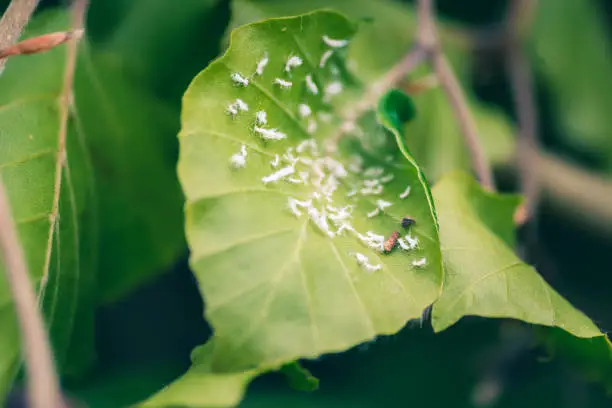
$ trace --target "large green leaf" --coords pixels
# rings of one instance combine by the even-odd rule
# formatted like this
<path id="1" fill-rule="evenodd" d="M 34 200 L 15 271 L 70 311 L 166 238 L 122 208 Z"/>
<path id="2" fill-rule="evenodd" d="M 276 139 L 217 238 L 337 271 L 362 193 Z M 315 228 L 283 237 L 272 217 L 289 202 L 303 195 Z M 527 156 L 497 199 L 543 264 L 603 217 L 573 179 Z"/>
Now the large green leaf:
<path id="1" fill-rule="evenodd" d="M 571 144 L 600 157 L 608 169 L 612 168 L 612 120 L 608 111 L 612 103 L 612 82 L 608 80 L 612 67 L 609 38 L 600 4 L 593 0 L 544 0 L 539 3 L 533 29 L 532 39 L 534 52 L 534 66 L 541 74 L 551 88 L 553 95 L 551 99 L 559 120 L 564 130 L 563 134 Z"/>
<path id="2" fill-rule="evenodd" d="M 96 257 L 95 229 L 96 225 L 95 213 L 92 206 L 93 194 L 92 176 L 84 139 L 75 116 L 71 113 L 68 123 L 66 142 L 67 163 L 63 169 L 60 191 L 55 191 L 56 164 L 60 129 L 60 95 L 64 75 L 66 46 L 61 46 L 47 53 L 9 60 L 0 80 L 0 167 L 26 257 L 32 282 L 37 291 L 51 335 L 57 363 L 62 370 L 66 369 L 67 359 L 72 360 L 70 370 L 78 370 L 92 362 L 94 276 Z M 19 337 L 12 302 L 3 271 L 0 276 L 0 401 L 4 398 L 7 389 L 20 365 Z M 70 25 L 64 14 L 50 13 L 42 15 L 31 24 L 26 36 L 67 29 Z M 53 227 L 50 216 L 55 194 L 59 194 L 59 217 Z"/>
<path id="3" fill-rule="evenodd" d="M 213 372 L 214 340 L 207 343 L 195 349 L 192 356 L 193 364 L 192 368 L 180 378 L 154 395 L 139 406 L 144 407 L 174 407 L 197 408 L 221 408 L 237 406 L 244 394 L 246 387 L 250 380 L 258 374 L 255 370 L 220 373 Z"/>
<path id="4" fill-rule="evenodd" d="M 99 297 L 104 301 L 115 300 L 144 282 L 161 273 L 186 251 L 182 228 L 182 194 L 174 172 L 175 162 L 173 140 L 177 127 L 175 120 L 176 111 L 150 93 L 120 56 L 112 52 L 95 51 L 85 45 L 81 48 L 75 87 L 75 99 L 82 129 L 86 135 L 90 149 L 99 193 L 97 206 L 100 216 L 100 249 L 104 253 L 100 258 Z"/>
<path id="5" fill-rule="evenodd" d="M 312 0 L 306 1 L 232 0 L 232 28 L 264 18 L 299 14 L 325 7 L 333 8 L 360 22 L 359 31 L 352 43 L 347 55 L 348 61 L 353 61 L 354 74 L 365 83 L 378 79 L 403 57 L 413 44 L 416 31 L 415 13 L 411 6 L 388 0 Z M 434 181 L 450 170 L 470 170 L 470 160 L 454 113 L 443 90 L 438 87 L 415 97 L 418 113 L 417 118 L 408 124 L 405 130 L 408 146 L 428 177 Z M 476 120 L 485 152 L 493 164 L 503 164 L 511 160 L 514 152 L 514 131 L 507 117 L 501 110 L 477 100 L 470 92 L 469 72 L 472 56 L 464 49 L 459 49 L 450 42 L 443 47 L 468 94 L 468 102 Z M 428 67 L 423 67 L 410 75 L 416 80 L 431 73 Z M 442 30 L 442 41 L 445 37 L 444 27 L 453 27 L 453 23 L 442 20 L 439 24 Z"/>
<path id="6" fill-rule="evenodd" d="M 466 315 L 518 319 L 535 324 L 558 327 L 578 337 L 594 337 L 603 335 L 590 319 L 572 306 L 546 283 L 534 268 L 521 262 L 509 245 L 513 242 L 512 232 L 512 215 L 518 202 L 516 197 L 499 195 L 486 192 L 474 180 L 462 173 L 455 173 L 442 179 L 433 189 L 440 226 L 440 235 L 446 275 L 442 294 L 433 307 L 432 321 L 435 331 L 444 330 Z"/>
<path id="7" fill-rule="evenodd" d="M 343 60 L 344 47 L 338 47 L 323 69 L 319 61 L 332 49 L 323 39 L 350 40 L 356 26 L 335 12 L 317 12 L 293 18 L 272 19 L 235 30 L 228 52 L 197 76 L 184 96 L 180 149 L 179 176 L 187 198 L 186 212 L 187 236 L 191 251 L 191 263 L 206 302 L 206 315 L 216 335 L 213 369 L 230 370 L 252 366 L 274 367 L 301 357 L 314 357 L 323 353 L 340 351 L 381 334 L 396 333 L 409 319 L 416 318 L 438 296 L 442 274 L 437 230 L 426 187 L 417 167 L 403 156 L 382 157 L 370 142 L 364 148 L 356 136 L 347 136 L 335 154 L 326 154 L 323 141 L 337 135 L 343 123 L 336 112 L 350 111 L 363 95 L 363 87 L 353 80 Z M 382 253 L 374 241 L 385 238 L 395 231 L 419 241 L 419 248 Z M 365 134 L 386 136 L 371 114 L 359 123 Z M 403 231 L 399 221 L 408 214 L 418 220 L 410 232 Z M 293 82 L 288 90 L 277 84 L 277 79 Z M 281 178 L 283 168 L 296 173 Z M 333 98 L 333 90 L 345 90 Z M 265 125 L 259 112 L 266 112 Z M 288 68 L 288 60 L 297 65 Z"/>

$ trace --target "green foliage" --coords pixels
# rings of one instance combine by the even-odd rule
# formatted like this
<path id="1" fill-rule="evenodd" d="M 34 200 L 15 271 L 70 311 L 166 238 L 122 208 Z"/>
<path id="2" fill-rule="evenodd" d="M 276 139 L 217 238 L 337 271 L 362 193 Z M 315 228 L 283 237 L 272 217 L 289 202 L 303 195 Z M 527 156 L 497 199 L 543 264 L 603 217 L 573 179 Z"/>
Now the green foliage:
<path id="1" fill-rule="evenodd" d="M 612 140 L 609 135 L 612 131 L 612 120 L 609 114 L 609 108 L 612 101 L 612 82 L 608 80 L 612 67 L 612 58 L 608 36 L 602 15 L 600 3 L 595 1 L 573 0 L 549 0 L 542 3 L 537 9 L 537 14 L 533 29 L 532 40 L 535 67 L 546 81 L 553 96 L 552 103 L 560 124 L 563 128 L 562 136 L 573 146 L 596 155 L 608 171 L 612 168 Z M 578 29 L 570 29 L 570 27 L 581 27 Z"/>
<path id="2" fill-rule="evenodd" d="M 62 87 L 65 47 L 47 53 L 33 56 L 28 60 L 15 58 L 8 63 L 0 79 L 0 166 L 32 281 L 36 289 L 50 331 L 58 365 L 64 369 L 69 359 L 74 363 L 68 369 L 78 371 L 91 363 L 93 356 L 92 343 L 95 266 L 95 213 L 92 205 L 93 191 L 91 169 L 85 149 L 85 141 L 75 117 L 71 115 L 67 129 L 66 164 L 63 168 L 60 191 L 55 190 L 58 136 L 61 132 L 59 98 Z M 2 270 L 0 282 L 0 399 L 3 399 L 20 365 L 19 337 L 10 293 Z M 66 28 L 68 22 L 62 14 L 46 14 L 30 27 L 27 34 L 32 35 Z M 50 219 L 56 194 L 59 196 L 59 216 L 53 226 Z"/>
<path id="3" fill-rule="evenodd" d="M 322 40 L 323 34 L 338 39 L 349 39 L 354 26 L 337 14 L 321 12 L 296 18 L 267 20 L 234 31 L 229 51 L 198 75 L 184 96 L 179 174 L 187 199 L 187 237 L 191 250 L 191 264 L 206 301 L 206 315 L 216 334 L 213 368 L 223 370 L 255 366 L 274 367 L 297 358 L 314 357 L 327 352 L 343 350 L 380 334 L 393 334 L 410 319 L 418 317 L 439 292 L 441 269 L 436 227 L 423 181 L 415 165 L 386 159 L 363 149 L 354 137 L 342 144 L 338 156 L 323 158 L 323 140 L 339 130 L 338 106 L 323 103 L 325 88 L 336 80 L 347 86 L 347 81 L 335 74 L 330 64 L 343 64 L 338 57 L 323 69 L 318 68 L 321 57 L 328 48 Z M 377 254 L 362 243 L 368 230 L 385 237 L 400 228 L 400 221 L 409 209 L 418 222 L 411 235 L 423 244 L 415 255 L 398 251 L 388 255 Z M 388 178 L 383 194 L 371 194 L 361 199 L 351 190 L 368 188 L 361 175 L 343 174 L 350 161 L 373 174 L 368 179 Z M 302 171 L 307 184 L 291 184 L 286 181 L 263 183 L 262 179 L 292 164 L 291 152 L 315 162 L 299 161 L 295 166 L 295 175 Z M 256 127 L 285 131 L 287 140 L 263 140 Z M 229 159 L 239 153 L 243 144 L 247 152 L 245 168 L 233 168 Z M 303 65 L 285 73 L 286 60 L 291 54 L 303 57 Z M 248 110 L 229 115 L 225 110 L 238 99 L 248 105 Z M 382 269 L 370 274 L 358 262 L 356 252 L 368 258 L 368 264 Z M 261 76 L 252 74 L 267 51 L 270 59 Z M 311 75 L 321 93 L 309 95 L 305 75 Z M 250 79 L 247 87 L 237 86 L 230 77 L 235 73 Z M 299 104 L 308 104 L 313 111 L 309 118 L 300 119 Z M 275 77 L 293 81 L 292 89 L 283 89 L 274 83 Z M 311 209 L 298 203 L 293 215 L 290 210 L 290 200 L 312 201 Z M 258 110 L 267 112 L 267 125 L 255 122 Z M 337 232 L 345 217 L 355 231 Z M 311 120 L 319 127 L 312 140 L 306 128 Z M 420 269 L 409 264 L 418 257 L 429 261 Z M 320 120 L 320 112 L 332 115 L 330 124 Z M 346 109 L 353 102 L 349 96 L 339 102 Z M 410 195 L 403 201 L 398 197 L 411 185 Z M 377 206 L 385 208 L 378 215 L 367 217 Z M 360 88 L 356 85 L 346 90 L 358 96 Z M 387 208 L 375 201 L 384 200 L 395 204 Z M 277 169 L 272 166 L 276 154 L 281 158 Z M 316 219 L 329 223 L 329 229 L 316 223 Z M 345 206 L 352 215 L 338 215 Z"/>
<path id="4" fill-rule="evenodd" d="M 485 192 L 464 172 L 471 168 L 456 118 L 441 87 L 409 97 L 397 89 L 384 93 L 379 84 L 413 44 L 416 25 L 413 8 L 396 0 L 279 1 L 275 0 L 184 0 L 179 7 L 164 0 L 93 0 L 88 19 L 88 38 L 81 40 L 67 127 L 67 159 L 60 190 L 54 191 L 66 46 L 33 56 L 12 58 L 0 79 L 0 165 L 32 276 L 49 328 L 61 376 L 93 408 L 128 406 L 139 400 L 142 407 L 325 406 L 391 406 L 410 401 L 417 392 L 438 404 L 460 405 L 483 372 L 476 350 L 498 347 L 496 320 L 479 319 L 438 334 L 467 316 L 515 319 L 536 325 L 530 329 L 556 355 L 562 355 L 594 380 L 610 385 L 611 343 L 592 321 L 563 298 L 531 267 L 517 257 L 513 214 L 521 200 L 518 196 Z M 604 75 L 610 55 L 601 52 L 604 34 L 593 8 L 572 0 L 564 0 L 565 9 L 543 0 L 535 28 L 535 48 L 544 58 L 537 68 L 553 91 L 555 108 L 568 140 L 582 148 L 608 154 L 605 81 L 588 78 Z M 477 100 L 468 80 L 474 71 L 471 54 L 451 40 L 443 46 L 465 89 L 487 155 L 494 164 L 507 164 L 513 156 L 515 131 L 503 111 Z M 152 293 L 163 313 L 147 304 L 120 323 L 99 323 L 94 351 L 94 310 L 133 307 L 117 301 L 151 291 L 150 283 L 186 253 L 190 249 L 189 271 L 196 277 L 190 302 L 183 286 L 176 295 L 161 279 Z M 4 275 L 0 276 L 0 400 L 5 395 L 20 367 L 19 332 Z M 68 12 L 58 8 L 40 12 L 31 24 L 25 37 L 69 27 Z M 198 335 L 171 346 L 170 356 L 158 357 L 158 343 L 181 337 L 179 325 L 193 326 Z M 113 336 L 127 321 L 134 331 L 133 350 Z M 190 369 L 186 351 L 205 340 L 199 302 L 213 334 L 192 352 Z M 587 28 L 563 43 L 570 20 Z M 55 194 L 59 199 L 59 217 L 53 231 L 49 222 Z M 411 73 L 409 80 L 419 81 L 432 73 L 426 65 Z M 107 369 L 109 348 L 120 348 L 117 366 Z M 78 384 L 96 359 L 101 354 L 93 378 Z M 440 23 L 443 42 L 453 35 L 448 20 Z M 243 400 L 249 383 L 268 372 L 248 390 L 261 398 Z M 431 305 L 433 332 L 422 329 Z M 171 295 L 180 300 L 180 311 L 165 305 Z M 233 30 L 229 44 L 220 41 L 228 23 Z M 396 231 L 400 239 L 386 250 L 384 241 Z M 281 376 L 283 391 L 265 386 Z M 156 332 L 141 325 L 146 319 L 155 320 Z M 208 65 L 223 44 L 228 52 Z M 411 227 L 400 226 L 404 216 L 416 220 Z M 310 361 L 306 370 L 299 361 L 325 358 L 323 363 Z M 156 325 L 164 317 L 178 325 Z M 315 394 L 290 394 L 290 388 Z M 418 375 L 405 377 L 405 366 Z M 506 378 L 494 369 L 495 380 Z M 377 393 L 361 398 L 372 387 Z"/>
<path id="5" fill-rule="evenodd" d="M 488 193 L 467 176 L 457 174 L 446 177 L 437 184 L 434 190 L 440 225 L 440 234 L 446 274 L 443 293 L 434 305 L 432 319 L 434 331 L 444 330 L 465 315 L 514 318 L 536 324 L 559 327 L 578 337 L 595 337 L 604 335 L 584 314 L 574 308 L 545 282 L 535 269 L 521 262 L 511 249 L 512 215 L 518 202 L 515 197 L 505 197 Z"/>

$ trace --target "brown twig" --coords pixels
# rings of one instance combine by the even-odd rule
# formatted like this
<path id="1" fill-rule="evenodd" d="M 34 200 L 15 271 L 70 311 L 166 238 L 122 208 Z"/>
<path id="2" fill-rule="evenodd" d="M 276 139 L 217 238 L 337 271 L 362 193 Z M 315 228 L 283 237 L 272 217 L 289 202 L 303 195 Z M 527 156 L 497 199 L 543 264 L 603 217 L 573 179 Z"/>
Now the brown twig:
<path id="1" fill-rule="evenodd" d="M 453 71 L 438 42 L 438 38 L 434 19 L 435 13 L 433 0 L 418 0 L 418 29 L 417 38 L 420 45 L 425 48 L 429 55 L 429 59 L 439 83 L 444 90 L 452 107 L 464 137 L 470 156 L 472 167 L 476 173 L 482 186 L 491 191 L 495 190 L 493 174 L 479 137 L 476 123 L 467 104 L 465 95 Z"/>
<path id="2" fill-rule="evenodd" d="M 529 152 L 538 148 L 538 117 L 532 71 L 528 60 L 523 49 L 522 39 L 526 34 L 531 23 L 537 2 L 533 0 L 514 0 L 510 6 L 507 19 L 506 28 L 508 35 L 507 52 L 506 56 L 508 73 L 511 86 L 518 123 L 517 166 L 522 191 L 525 199 L 521 209 L 522 217 L 521 222 L 525 222 L 536 217 L 536 213 L 539 200 L 540 191 L 538 177 L 534 162 L 529 159 Z"/>
<path id="3" fill-rule="evenodd" d="M 5 265 L 5 270 L 10 289 L 15 303 L 16 311 L 22 335 L 22 351 L 24 355 L 28 377 L 28 398 L 32 408 L 59 407 L 62 403 L 60 388 L 44 323 L 37 305 L 36 296 L 31 284 L 23 251 L 19 242 L 16 226 L 13 220 L 9 202 L 4 184 L 0 181 L 0 247 Z M 38 1 L 30 0 L 13 0 L 0 21 L 0 48 L 3 49 L 13 44 L 19 36 L 36 8 Z M 0 60 L 0 69 L 4 67 L 5 60 Z"/>

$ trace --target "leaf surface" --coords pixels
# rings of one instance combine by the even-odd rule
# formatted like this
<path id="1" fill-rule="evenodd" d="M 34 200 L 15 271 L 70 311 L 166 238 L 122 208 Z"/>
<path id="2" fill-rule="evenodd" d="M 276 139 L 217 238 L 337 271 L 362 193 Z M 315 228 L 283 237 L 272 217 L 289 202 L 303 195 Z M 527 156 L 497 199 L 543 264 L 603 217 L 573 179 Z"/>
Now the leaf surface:
<path id="1" fill-rule="evenodd" d="M 93 308 L 96 253 L 95 242 L 96 220 L 92 205 L 94 195 L 91 170 L 84 139 L 73 114 L 69 116 L 66 138 L 66 164 L 62 169 L 60 190 L 55 190 L 56 165 L 60 128 L 60 95 L 63 81 L 66 46 L 61 46 L 47 53 L 10 59 L 0 79 L 0 169 L 26 258 L 31 280 L 36 289 L 51 336 L 57 364 L 60 369 L 79 371 L 93 362 Z M 3 270 L 0 274 L 0 387 L 0 401 L 4 396 L 20 364 L 19 330 L 16 322 L 12 300 Z M 26 37 L 67 29 L 69 25 L 65 14 L 48 12 L 35 19 L 26 32 Z M 54 223 L 51 218 L 55 196 L 59 197 L 59 214 Z"/>
<path id="2" fill-rule="evenodd" d="M 382 155 L 371 143 L 361 143 L 358 135 L 388 137 L 371 113 L 348 130 L 338 112 L 349 112 L 365 90 L 343 61 L 344 46 L 334 49 L 322 39 L 325 35 L 334 40 L 350 40 L 356 27 L 338 13 L 322 11 L 291 18 L 271 19 L 235 30 L 228 52 L 197 76 L 184 96 L 180 149 L 179 175 L 187 200 L 186 211 L 187 237 L 191 250 L 191 264 L 206 302 L 206 316 L 216 332 L 213 369 L 221 371 L 254 366 L 274 368 L 293 360 L 344 350 L 381 334 L 395 333 L 410 319 L 416 318 L 438 295 L 442 275 L 438 236 L 426 183 L 419 176 L 419 169 L 403 156 Z M 382 242 L 394 231 L 409 237 L 415 248 L 382 253 Z M 328 140 L 334 140 L 342 128 L 348 133 L 335 153 L 328 153 Z M 399 223 L 408 214 L 418 221 L 410 231 L 403 230 Z M 303 63 L 287 70 L 288 59 L 298 55 Z M 287 136 L 278 140 L 264 139 L 273 129 Z M 333 54 L 322 69 L 320 60 L 332 49 Z M 288 89 L 278 84 L 277 79 L 293 83 Z M 260 76 L 256 71 L 268 55 Z M 295 172 L 281 178 L 280 170 Z M 308 85 L 307 74 L 318 90 Z M 266 123 L 259 119 L 265 111 Z"/>
<path id="3" fill-rule="evenodd" d="M 603 335 L 590 319 L 574 307 L 549 286 L 534 268 L 523 263 L 508 245 L 514 241 L 512 235 L 512 215 L 519 201 L 517 197 L 492 194 L 484 191 L 473 179 L 462 173 L 454 173 L 441 180 L 433 189 L 440 226 L 440 236 L 446 272 L 443 293 L 433 306 L 432 323 L 436 331 L 444 330 L 466 315 L 519 319 L 529 323 L 561 328 L 577 337 L 595 337 Z"/>

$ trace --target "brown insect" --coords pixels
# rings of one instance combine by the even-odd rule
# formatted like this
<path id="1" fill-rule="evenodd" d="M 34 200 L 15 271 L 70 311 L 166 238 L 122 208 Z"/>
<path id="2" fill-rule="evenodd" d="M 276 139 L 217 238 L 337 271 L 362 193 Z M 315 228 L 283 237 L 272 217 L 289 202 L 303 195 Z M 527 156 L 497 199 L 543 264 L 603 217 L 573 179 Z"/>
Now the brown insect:
<path id="1" fill-rule="evenodd" d="M 389 252 L 394 248 L 397 243 L 398 239 L 400 235 L 398 231 L 392 233 L 389 237 L 384 243 L 383 247 L 384 247 L 385 252 Z"/>
<path id="2" fill-rule="evenodd" d="M 1 50 L 0 51 L 0 59 L 11 56 L 32 54 L 36 53 L 45 52 L 59 45 L 72 39 L 79 39 L 83 33 L 82 29 L 69 31 L 57 32 L 46 34 L 25 40 Z"/>

